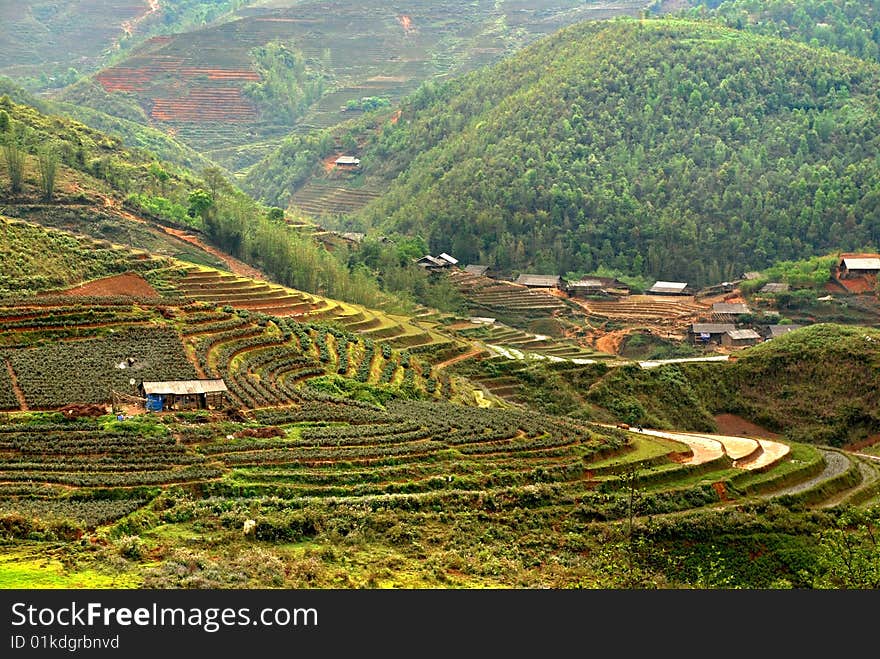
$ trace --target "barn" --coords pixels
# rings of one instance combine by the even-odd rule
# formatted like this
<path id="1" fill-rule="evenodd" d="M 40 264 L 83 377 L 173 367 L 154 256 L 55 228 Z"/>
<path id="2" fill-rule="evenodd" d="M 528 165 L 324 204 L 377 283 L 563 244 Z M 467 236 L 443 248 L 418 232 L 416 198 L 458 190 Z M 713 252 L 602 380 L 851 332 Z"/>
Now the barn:
<path id="1" fill-rule="evenodd" d="M 199 380 L 155 381 L 143 381 L 139 387 L 142 395 L 146 400 L 146 407 L 148 411 L 180 410 L 185 409 L 215 409 L 222 406 L 225 399 L 225 394 L 228 390 L 223 379 L 203 379 Z"/>

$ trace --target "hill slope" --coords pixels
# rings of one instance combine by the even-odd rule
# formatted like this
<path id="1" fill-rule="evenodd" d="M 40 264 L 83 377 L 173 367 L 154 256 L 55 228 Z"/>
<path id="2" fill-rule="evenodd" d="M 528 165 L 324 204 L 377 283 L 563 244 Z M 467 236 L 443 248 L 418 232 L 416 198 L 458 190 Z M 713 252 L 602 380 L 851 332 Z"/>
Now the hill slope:
<path id="1" fill-rule="evenodd" d="M 587 272 L 600 265 L 649 276 L 702 283 L 724 279 L 770 262 L 838 248 L 855 249 L 880 239 L 876 196 L 870 192 L 880 180 L 875 162 L 878 67 L 826 50 L 703 23 L 664 19 L 637 21 L 620 19 L 609 23 L 585 23 L 561 31 L 500 64 L 441 86 L 427 85 L 408 100 L 398 121 L 388 124 L 362 157 L 365 179 L 392 182 L 388 194 L 366 206 L 359 216 L 369 225 L 423 235 L 434 252 L 448 251 L 464 262 L 494 262 L 502 268 Z"/>

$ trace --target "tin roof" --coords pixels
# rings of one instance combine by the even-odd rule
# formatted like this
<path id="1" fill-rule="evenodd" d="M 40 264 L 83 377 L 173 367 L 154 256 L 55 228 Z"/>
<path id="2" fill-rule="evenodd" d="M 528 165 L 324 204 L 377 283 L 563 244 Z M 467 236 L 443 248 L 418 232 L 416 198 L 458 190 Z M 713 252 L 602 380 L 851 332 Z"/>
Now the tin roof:
<path id="1" fill-rule="evenodd" d="M 516 283 L 528 286 L 547 287 L 557 286 L 561 279 L 558 275 L 530 274 L 520 274 L 516 281 Z"/>
<path id="2" fill-rule="evenodd" d="M 204 380 L 157 381 L 143 381 L 142 386 L 146 394 L 172 394 L 177 395 L 200 394 L 226 392 L 227 388 L 223 379 L 206 379 Z"/>
<path id="3" fill-rule="evenodd" d="M 843 258 L 842 261 L 845 267 L 849 270 L 880 270 L 880 258 Z"/>
<path id="4" fill-rule="evenodd" d="M 712 334 L 721 334 L 735 329 L 735 325 L 731 323 L 696 323 L 691 326 L 692 333 L 697 334 L 703 333 Z"/>
<path id="5" fill-rule="evenodd" d="M 761 339 L 760 335 L 754 330 L 750 329 L 742 329 L 738 330 L 729 330 L 725 333 L 733 340 L 756 339 Z"/>
<path id="6" fill-rule="evenodd" d="M 687 287 L 687 283 L 680 282 L 656 281 L 654 285 L 649 290 L 653 292 L 663 292 L 680 293 Z"/>
<path id="7" fill-rule="evenodd" d="M 743 303 L 714 303 L 712 306 L 713 313 L 730 314 L 746 314 L 750 313 L 749 307 Z"/>
<path id="8" fill-rule="evenodd" d="M 452 265 L 457 265 L 459 260 L 446 253 L 441 253 L 438 258 L 443 260 Z"/>

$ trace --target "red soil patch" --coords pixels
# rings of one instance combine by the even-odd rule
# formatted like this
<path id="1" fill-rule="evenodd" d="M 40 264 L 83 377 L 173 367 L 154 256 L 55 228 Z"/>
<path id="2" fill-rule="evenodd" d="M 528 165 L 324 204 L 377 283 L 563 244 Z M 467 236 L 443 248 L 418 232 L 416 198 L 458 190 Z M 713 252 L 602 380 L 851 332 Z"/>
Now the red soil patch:
<path id="1" fill-rule="evenodd" d="M 768 439 L 778 439 L 781 435 L 768 430 L 737 415 L 728 413 L 725 413 L 714 416 L 719 429 L 719 434 L 732 436 L 753 437 Z"/>
<path id="2" fill-rule="evenodd" d="M 844 448 L 851 451 L 859 451 L 863 449 L 874 445 L 880 443 L 880 433 L 877 433 L 859 441 L 848 443 Z"/>
<path id="3" fill-rule="evenodd" d="M 125 273 L 123 274 L 99 279 L 74 288 L 63 291 L 63 295 L 74 296 L 127 296 L 159 298 L 159 293 L 140 275 L 133 273 Z"/>

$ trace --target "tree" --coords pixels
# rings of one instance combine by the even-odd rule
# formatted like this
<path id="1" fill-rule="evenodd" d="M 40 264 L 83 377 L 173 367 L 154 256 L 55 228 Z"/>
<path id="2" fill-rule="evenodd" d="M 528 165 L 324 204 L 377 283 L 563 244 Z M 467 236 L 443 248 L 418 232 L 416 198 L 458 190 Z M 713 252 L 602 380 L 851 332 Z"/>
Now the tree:
<path id="1" fill-rule="evenodd" d="M 2 150 L 10 181 L 10 189 L 13 194 L 19 193 L 22 189 L 24 174 L 25 155 L 20 146 L 20 136 L 14 136 L 3 143 Z"/>
<path id="2" fill-rule="evenodd" d="M 192 218 L 197 216 L 207 221 L 210 214 L 215 205 L 213 197 L 206 191 L 202 189 L 196 189 L 188 196 L 189 206 L 187 213 Z"/>
<path id="3" fill-rule="evenodd" d="M 45 199 L 49 200 L 53 197 L 59 158 L 58 152 L 54 145 L 50 143 L 40 147 L 37 154 L 41 185 L 41 188 Z"/>
<path id="4" fill-rule="evenodd" d="M 880 509 L 875 508 L 864 511 L 853 510 L 844 512 L 832 528 L 819 534 L 819 564 L 822 570 L 816 581 L 816 586 L 820 588 L 847 589 L 880 589 L 880 534 L 877 529 L 880 524 Z"/>
<path id="5" fill-rule="evenodd" d="M 232 188 L 226 179 L 222 170 L 215 166 L 210 166 L 202 169 L 202 176 L 205 186 L 210 194 L 211 199 L 216 201 L 219 194 L 227 191 Z"/>

